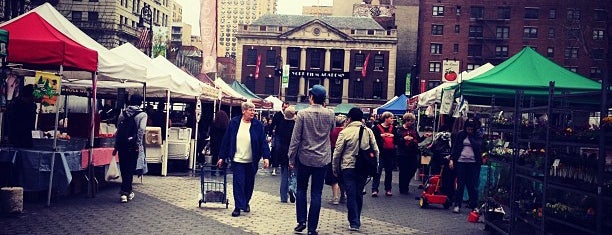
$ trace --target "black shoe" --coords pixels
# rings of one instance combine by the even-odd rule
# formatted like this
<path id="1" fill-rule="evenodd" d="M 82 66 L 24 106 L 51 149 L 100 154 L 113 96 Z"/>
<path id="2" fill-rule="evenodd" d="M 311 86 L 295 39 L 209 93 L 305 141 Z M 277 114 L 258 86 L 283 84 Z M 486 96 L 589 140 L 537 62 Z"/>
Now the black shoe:
<path id="1" fill-rule="evenodd" d="M 298 232 L 302 232 L 305 228 L 306 230 L 306 224 L 304 223 L 299 223 L 294 229 L 294 231 Z"/>
<path id="2" fill-rule="evenodd" d="M 316 231 L 308 231 L 308 233 L 306 234 L 311 235 L 318 235 L 318 232 Z"/>
<path id="3" fill-rule="evenodd" d="M 289 191 L 289 195 L 290 199 L 289 197 L 291 203 L 295 203 L 296 199 L 294 193 L 291 191 Z"/>
<path id="4" fill-rule="evenodd" d="M 243 211 L 248 213 L 249 211 L 250 213 L 250 207 L 248 204 L 247 206 Z"/>
<path id="5" fill-rule="evenodd" d="M 231 217 L 236 217 L 240 216 L 240 209 L 237 208 L 235 209 L 234 210 L 231 215 L 233 216 Z"/>

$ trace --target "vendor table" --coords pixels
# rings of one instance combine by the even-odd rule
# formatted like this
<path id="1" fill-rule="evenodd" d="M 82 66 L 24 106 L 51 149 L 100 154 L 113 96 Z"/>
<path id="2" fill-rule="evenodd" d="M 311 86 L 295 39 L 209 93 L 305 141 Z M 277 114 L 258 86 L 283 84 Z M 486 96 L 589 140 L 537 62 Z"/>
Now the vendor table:
<path id="1" fill-rule="evenodd" d="M 99 166 L 108 165 L 112 159 L 112 153 L 114 149 L 115 148 L 93 148 L 93 155 L 92 162 L 93 166 Z M 88 165 L 88 163 L 89 149 L 84 149 L 80 151 L 82 155 L 81 162 L 81 167 L 82 169 L 86 169 Z M 116 161 L 119 162 L 118 157 L 117 155 Z"/>

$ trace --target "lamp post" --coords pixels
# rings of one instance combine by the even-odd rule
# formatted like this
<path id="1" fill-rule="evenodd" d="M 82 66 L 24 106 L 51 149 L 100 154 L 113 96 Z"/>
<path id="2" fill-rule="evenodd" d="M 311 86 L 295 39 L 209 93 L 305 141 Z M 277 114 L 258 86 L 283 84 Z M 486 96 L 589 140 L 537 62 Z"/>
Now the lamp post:
<path id="1" fill-rule="evenodd" d="M 151 8 L 150 6 L 145 4 L 141 10 L 141 13 L 139 17 L 139 21 L 138 26 L 141 27 L 145 27 L 143 23 L 148 23 L 149 25 L 149 32 L 148 36 L 149 40 L 149 46 L 146 51 L 148 56 L 152 58 L 153 38 L 153 24 L 152 20 L 153 18 Z"/>

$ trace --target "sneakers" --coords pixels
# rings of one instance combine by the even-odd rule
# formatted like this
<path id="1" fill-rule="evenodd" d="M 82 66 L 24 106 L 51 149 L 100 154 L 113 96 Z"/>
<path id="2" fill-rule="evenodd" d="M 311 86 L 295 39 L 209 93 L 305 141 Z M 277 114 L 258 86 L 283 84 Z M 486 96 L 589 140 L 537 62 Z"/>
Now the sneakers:
<path id="1" fill-rule="evenodd" d="M 460 213 L 460 207 L 459 206 L 455 206 L 452 211 L 454 213 Z"/>
<path id="2" fill-rule="evenodd" d="M 359 228 L 354 226 L 349 226 L 349 231 L 359 231 Z"/>
<path id="3" fill-rule="evenodd" d="M 275 167 L 272 171 L 271 175 L 274 176 L 276 176 L 276 174 L 277 176 L 276 169 Z"/>
<path id="4" fill-rule="evenodd" d="M 121 195 L 120 199 L 121 201 L 121 203 L 127 203 L 128 201 L 128 197 L 125 195 Z"/>
<path id="5" fill-rule="evenodd" d="M 377 191 L 373 191 L 371 195 L 373 197 L 378 197 L 378 192 Z"/>
<path id="6" fill-rule="evenodd" d="M 127 197 L 127 198 L 129 201 L 133 200 L 133 199 L 135 196 L 134 192 L 131 192 Z"/>
<path id="7" fill-rule="evenodd" d="M 334 199 L 327 201 L 331 204 L 335 205 L 339 205 L 339 199 Z"/>
<path id="8" fill-rule="evenodd" d="M 385 195 L 388 196 L 393 196 L 393 194 L 391 190 L 387 190 L 389 191 L 386 191 Z"/>

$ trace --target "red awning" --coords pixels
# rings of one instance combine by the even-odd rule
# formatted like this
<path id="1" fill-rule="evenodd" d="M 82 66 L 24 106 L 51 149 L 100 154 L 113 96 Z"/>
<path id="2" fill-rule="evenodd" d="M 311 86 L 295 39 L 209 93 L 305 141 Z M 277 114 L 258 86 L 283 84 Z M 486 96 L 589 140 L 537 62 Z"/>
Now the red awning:
<path id="1" fill-rule="evenodd" d="M 62 65 L 68 69 L 75 69 L 89 71 L 93 72 L 97 70 L 98 60 L 97 52 L 81 45 L 67 37 L 52 26 L 39 15 L 33 12 L 0 27 L 0 28 L 9 31 L 8 62 L 17 63 L 43 65 Z"/>

